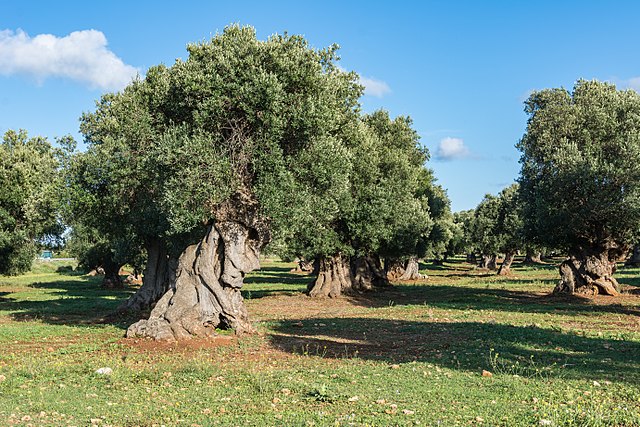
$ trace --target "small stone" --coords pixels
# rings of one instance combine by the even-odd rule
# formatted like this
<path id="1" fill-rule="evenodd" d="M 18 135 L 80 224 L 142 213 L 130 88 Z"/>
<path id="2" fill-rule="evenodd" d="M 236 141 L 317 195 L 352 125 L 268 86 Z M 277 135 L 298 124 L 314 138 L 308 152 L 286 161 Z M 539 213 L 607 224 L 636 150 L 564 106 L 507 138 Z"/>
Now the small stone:
<path id="1" fill-rule="evenodd" d="M 593 381 L 593 386 L 595 387 L 599 387 L 602 385 L 597 381 Z"/>
<path id="2" fill-rule="evenodd" d="M 104 367 L 96 370 L 95 373 L 99 375 L 111 375 L 113 372 L 112 368 L 108 367 Z"/>
<path id="3" fill-rule="evenodd" d="M 482 417 L 478 416 L 475 419 L 475 420 L 477 423 L 481 423 L 485 421 L 484 420 Z"/>
<path id="4" fill-rule="evenodd" d="M 2 382 L 6 380 L 6 376 L 4 375 L 0 375 L 0 382 Z"/>
<path id="5" fill-rule="evenodd" d="M 56 350 L 52 347 L 48 347 L 46 350 L 49 352 L 53 352 Z"/>
<path id="6" fill-rule="evenodd" d="M 277 398 L 279 397 L 275 397 L 272 399 L 272 403 L 277 404 L 277 403 L 281 403 L 282 402 L 281 399 Z"/>
<path id="7" fill-rule="evenodd" d="M 103 420 L 99 418 L 93 418 L 89 420 L 92 425 L 96 425 L 102 423 Z"/>
<path id="8" fill-rule="evenodd" d="M 359 400 L 359 397 L 358 396 L 355 396 L 351 397 L 347 400 L 350 402 L 355 402 Z"/>
<path id="9" fill-rule="evenodd" d="M 209 414 L 213 413 L 212 412 L 212 410 L 210 408 L 206 408 L 202 410 L 202 413 L 206 415 Z"/>
<path id="10" fill-rule="evenodd" d="M 543 419 L 542 418 L 539 422 L 539 425 L 544 426 L 551 426 L 553 424 L 551 420 Z"/>
<path id="11" fill-rule="evenodd" d="M 402 411 L 404 415 L 414 415 L 415 413 L 416 412 L 411 410 L 405 409 Z"/>
<path id="12" fill-rule="evenodd" d="M 485 377 L 492 377 L 493 375 L 490 371 L 484 370 L 482 372 L 482 376 Z"/>
<path id="13" fill-rule="evenodd" d="M 31 421 L 31 417 L 28 415 L 26 415 L 22 417 L 21 420 L 22 421 L 24 422 Z"/>
<path id="14" fill-rule="evenodd" d="M 289 394 L 290 396 L 291 392 L 289 389 L 285 388 L 284 388 L 280 390 L 281 393 L 288 396 Z"/>
<path id="15" fill-rule="evenodd" d="M 394 364 L 389 367 L 392 369 L 399 369 L 400 367 L 400 365 L 396 364 Z"/>
<path id="16" fill-rule="evenodd" d="M 386 402 L 386 400 L 384 399 L 379 399 L 374 403 L 379 404 L 385 404 Z"/>

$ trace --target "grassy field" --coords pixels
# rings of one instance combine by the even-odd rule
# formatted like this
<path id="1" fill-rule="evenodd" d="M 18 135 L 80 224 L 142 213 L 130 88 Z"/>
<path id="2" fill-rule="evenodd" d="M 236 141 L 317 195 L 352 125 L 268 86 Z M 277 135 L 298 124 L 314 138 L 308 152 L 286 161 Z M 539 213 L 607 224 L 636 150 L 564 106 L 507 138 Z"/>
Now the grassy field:
<path id="1" fill-rule="evenodd" d="M 640 269 L 620 269 L 618 276 L 626 288 L 622 297 L 570 298 L 550 296 L 558 271 L 551 265 L 528 268 L 516 266 L 513 277 L 500 278 L 459 262 L 437 267 L 422 265 L 430 278 L 424 282 L 397 285 L 377 293 L 329 300 L 313 300 L 301 294 L 310 278 L 289 273 L 292 264 L 265 262 L 262 270 L 247 277 L 244 295 L 259 334 L 244 337 L 222 334 L 216 340 L 169 344 L 123 338 L 126 327 L 136 319 L 116 318 L 109 314 L 134 290 L 101 290 L 98 278 L 84 276 L 64 268 L 59 262 L 37 263 L 31 273 L 21 277 L 0 277 L 0 425 L 201 426 L 217 425 L 248 426 L 357 426 L 454 425 L 517 426 L 549 425 L 588 426 L 640 426 L 640 287 Z M 97 375 L 96 369 L 110 367 L 112 375 Z"/>

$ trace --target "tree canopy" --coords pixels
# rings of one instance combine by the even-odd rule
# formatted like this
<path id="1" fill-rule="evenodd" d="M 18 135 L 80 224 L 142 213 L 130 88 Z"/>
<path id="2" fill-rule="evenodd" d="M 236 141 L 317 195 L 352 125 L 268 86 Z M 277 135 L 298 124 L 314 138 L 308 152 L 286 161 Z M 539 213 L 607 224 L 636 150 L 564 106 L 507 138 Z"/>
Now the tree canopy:
<path id="1" fill-rule="evenodd" d="M 64 150 L 53 148 L 46 138 L 38 137 L 29 137 L 25 130 L 17 131 L 10 130 L 5 133 L 0 146 L 0 274 L 17 274 L 29 270 L 38 248 L 37 241 L 63 232 L 59 214 L 61 182 L 60 168 L 64 157 Z M 64 138 L 60 140 L 62 146 L 70 139 Z"/>
<path id="2" fill-rule="evenodd" d="M 612 264 L 638 236 L 640 212 L 640 94 L 631 90 L 617 90 L 613 84 L 580 80 L 571 91 L 561 88 L 534 92 L 527 101 L 525 110 L 529 116 L 526 132 L 517 146 L 522 153 L 520 182 L 525 211 L 526 227 L 541 245 L 566 249 L 573 259 L 561 268 L 563 279 L 557 289 L 573 293 L 577 288 L 598 289 L 602 292 L 612 293 L 617 284 L 612 277 Z"/>

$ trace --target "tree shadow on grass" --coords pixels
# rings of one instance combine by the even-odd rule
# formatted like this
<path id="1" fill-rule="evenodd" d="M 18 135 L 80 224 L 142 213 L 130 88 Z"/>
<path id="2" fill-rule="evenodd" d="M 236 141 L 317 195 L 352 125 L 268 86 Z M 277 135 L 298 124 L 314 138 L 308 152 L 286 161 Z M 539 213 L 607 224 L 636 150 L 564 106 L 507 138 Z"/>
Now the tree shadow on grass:
<path id="1" fill-rule="evenodd" d="M 243 297 L 249 299 L 255 299 L 275 295 L 289 295 L 298 294 L 306 291 L 308 284 L 315 278 L 308 274 L 291 273 L 289 269 L 284 269 L 276 267 L 271 267 L 250 273 L 244 280 L 244 287 L 241 292 Z"/>
<path id="2" fill-rule="evenodd" d="M 611 304 L 596 304 L 590 299 L 577 296 L 543 294 L 531 292 L 510 290 L 493 287 L 484 288 L 460 285 L 451 286 L 447 285 L 434 285 L 426 284 L 418 285 L 405 284 L 395 285 L 380 291 L 352 296 L 350 299 L 353 304 L 369 307 L 384 307 L 392 305 L 423 305 L 436 308 L 456 310 L 486 310 L 528 313 L 547 313 L 571 315 L 598 313 L 612 313 L 626 315 L 640 316 L 640 306 L 626 306 L 616 302 L 615 298 L 611 298 Z"/>
<path id="3" fill-rule="evenodd" d="M 282 321 L 274 327 L 274 331 L 269 337 L 271 344 L 281 350 L 297 354 L 336 358 L 353 358 L 400 363 L 416 361 L 433 363 L 444 367 L 479 373 L 484 368 L 493 372 L 529 377 L 544 376 L 549 378 L 558 377 L 617 380 L 633 383 L 640 380 L 640 343 L 590 337 L 532 326 L 516 326 L 475 322 L 447 323 L 381 319 L 377 318 L 316 318 Z"/>
<path id="4" fill-rule="evenodd" d="M 133 318 L 127 315 L 113 315 L 119 304 L 133 293 L 136 289 L 108 289 L 100 287 L 101 278 L 75 276 L 71 279 L 65 280 L 65 275 L 61 275 L 60 280 L 48 282 L 41 282 L 31 283 L 28 287 L 46 290 L 37 297 L 43 299 L 25 299 L 14 297 L 8 291 L 0 300 L 0 311 L 9 311 L 9 316 L 16 321 L 31 321 L 36 320 L 51 324 L 80 325 L 111 324 L 123 328 L 128 326 Z"/>

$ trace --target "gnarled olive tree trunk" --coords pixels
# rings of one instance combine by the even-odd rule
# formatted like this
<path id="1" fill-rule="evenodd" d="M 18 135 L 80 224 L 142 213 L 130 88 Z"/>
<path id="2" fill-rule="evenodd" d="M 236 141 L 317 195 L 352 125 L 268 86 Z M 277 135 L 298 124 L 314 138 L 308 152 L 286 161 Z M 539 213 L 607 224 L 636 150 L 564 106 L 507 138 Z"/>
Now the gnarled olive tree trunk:
<path id="1" fill-rule="evenodd" d="M 314 270 L 314 261 L 308 261 L 303 258 L 299 257 L 297 260 L 297 266 L 294 268 L 290 270 L 290 272 L 295 273 L 312 273 Z"/>
<path id="2" fill-rule="evenodd" d="M 500 275 L 509 275 L 512 273 L 511 272 L 510 268 L 512 264 L 515 257 L 515 251 L 507 251 L 503 262 L 498 270 L 497 274 Z"/>
<path id="3" fill-rule="evenodd" d="M 479 268 L 485 269 L 489 269 L 491 262 L 492 259 L 491 255 L 485 254 L 481 254 L 480 259 L 478 265 Z"/>
<path id="4" fill-rule="evenodd" d="M 569 258 L 559 266 L 561 280 L 555 288 L 553 293 L 565 293 L 587 295 L 594 295 L 599 293 L 614 296 L 619 294 L 620 287 L 613 275 L 615 271 L 615 263 L 626 250 L 614 243 L 610 242 L 597 247 L 575 249 L 570 251 Z"/>
<path id="5" fill-rule="evenodd" d="M 314 297 L 335 297 L 352 292 L 354 280 L 350 266 L 349 258 L 339 254 L 318 259 L 318 271 L 316 280 L 309 284 L 307 291 L 309 296 Z"/>
<path id="6" fill-rule="evenodd" d="M 385 258 L 385 271 L 387 279 L 391 281 L 398 281 L 400 277 L 404 276 L 405 270 L 405 263 L 403 260 L 396 258 Z"/>
<path id="7" fill-rule="evenodd" d="M 209 225 L 204 236 L 199 242 L 186 248 L 179 258 L 173 279 L 168 290 L 157 303 L 150 315 L 149 319 L 142 320 L 130 326 L 127 332 L 127 337 L 149 337 L 161 340 L 168 340 L 188 338 L 195 336 L 211 336 L 216 328 L 232 328 L 239 334 L 253 331 L 240 291 L 246 273 L 259 267 L 259 252 L 269 240 L 266 228 L 256 222 L 232 220 L 220 220 Z"/>
<path id="8" fill-rule="evenodd" d="M 353 276 L 353 288 L 358 291 L 371 290 L 375 287 L 385 286 L 389 284 L 388 280 L 383 270 L 381 261 L 379 256 L 375 255 L 368 255 L 366 256 L 354 257 L 351 261 Z"/>
<path id="9" fill-rule="evenodd" d="M 527 265 L 542 264 L 541 256 L 541 252 L 536 252 L 532 250 L 528 249 L 526 253 L 525 257 L 523 261 L 523 264 Z"/>
<path id="10" fill-rule="evenodd" d="M 418 261 L 416 257 L 410 257 L 407 261 L 405 265 L 405 272 L 399 280 L 403 281 L 408 280 L 418 280 L 427 279 L 427 276 L 419 273 L 419 265 Z"/>
<path id="11" fill-rule="evenodd" d="M 121 278 L 119 274 L 122 265 L 119 264 L 111 260 L 106 260 L 103 264 L 104 275 L 103 279 L 102 286 L 106 288 L 121 288 L 124 286 Z"/>
<path id="12" fill-rule="evenodd" d="M 392 281 L 401 281 L 420 280 L 427 279 L 428 277 L 419 273 L 419 264 L 416 257 L 411 257 L 404 262 L 396 259 L 388 260 L 387 273 L 387 278 Z"/>
<path id="13" fill-rule="evenodd" d="M 152 307 L 169 289 L 172 282 L 175 281 L 175 276 L 178 263 L 176 259 L 169 256 L 167 252 L 166 247 L 162 241 L 157 238 L 148 242 L 146 246 L 147 252 L 147 261 L 143 275 L 143 284 L 134 295 L 133 295 L 118 308 L 122 310 L 140 311 Z"/>

